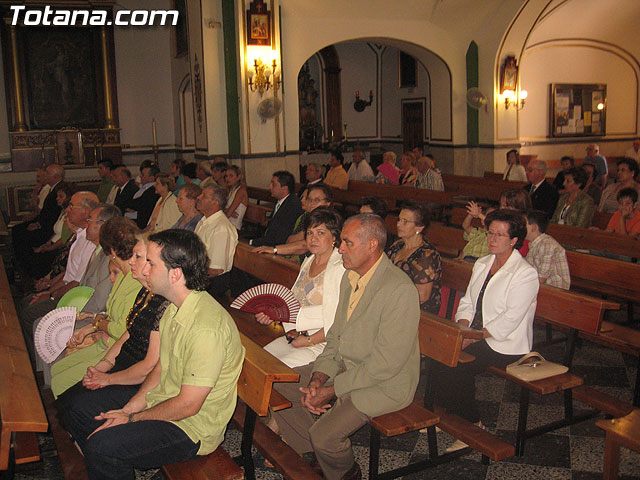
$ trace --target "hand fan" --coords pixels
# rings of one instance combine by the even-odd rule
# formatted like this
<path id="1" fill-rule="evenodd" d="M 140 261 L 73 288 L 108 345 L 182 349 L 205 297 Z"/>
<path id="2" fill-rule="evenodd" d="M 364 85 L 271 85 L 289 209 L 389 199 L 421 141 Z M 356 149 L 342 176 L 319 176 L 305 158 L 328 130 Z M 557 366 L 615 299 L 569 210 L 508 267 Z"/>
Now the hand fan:
<path id="1" fill-rule="evenodd" d="M 65 348 L 68 341 L 72 336 L 75 324 L 76 314 L 76 307 L 62 307 L 51 311 L 41 319 L 36 329 L 34 336 L 34 340 L 37 353 L 46 363 L 52 363 L 60 354 Z"/>
<path id="2" fill-rule="evenodd" d="M 247 290 L 235 299 L 230 306 L 251 313 L 264 313 L 276 322 L 286 322 L 295 323 L 300 308 L 300 304 L 291 291 L 283 285 L 271 283 L 255 286 Z"/>

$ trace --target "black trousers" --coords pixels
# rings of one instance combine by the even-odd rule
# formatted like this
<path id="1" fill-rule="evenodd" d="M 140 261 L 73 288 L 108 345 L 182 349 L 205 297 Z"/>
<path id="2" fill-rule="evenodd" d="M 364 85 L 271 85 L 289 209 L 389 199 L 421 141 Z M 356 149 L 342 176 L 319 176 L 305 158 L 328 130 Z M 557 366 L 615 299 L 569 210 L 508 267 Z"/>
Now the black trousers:
<path id="1" fill-rule="evenodd" d="M 477 423 L 480 419 L 475 396 L 475 376 L 491 366 L 504 367 L 518 360 L 523 355 L 506 355 L 496 352 L 484 340 L 480 340 L 470 345 L 464 351 L 476 357 L 475 361 L 457 366 L 452 368 L 438 363 L 437 374 L 436 404 L 446 409 L 448 413 L 457 415 L 472 423 Z"/>

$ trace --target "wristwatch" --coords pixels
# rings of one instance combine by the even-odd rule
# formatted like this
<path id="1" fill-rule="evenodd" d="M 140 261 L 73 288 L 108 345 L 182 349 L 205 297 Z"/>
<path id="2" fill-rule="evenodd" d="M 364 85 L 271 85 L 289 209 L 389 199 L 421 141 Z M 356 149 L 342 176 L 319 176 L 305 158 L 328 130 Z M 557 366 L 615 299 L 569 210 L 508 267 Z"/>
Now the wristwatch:
<path id="1" fill-rule="evenodd" d="M 273 254 L 276 255 L 278 254 L 277 247 L 278 246 L 274 246 L 273 249 Z"/>
<path id="2" fill-rule="evenodd" d="M 134 417 L 134 413 L 130 413 L 128 417 L 128 423 L 132 423 L 135 422 Z"/>

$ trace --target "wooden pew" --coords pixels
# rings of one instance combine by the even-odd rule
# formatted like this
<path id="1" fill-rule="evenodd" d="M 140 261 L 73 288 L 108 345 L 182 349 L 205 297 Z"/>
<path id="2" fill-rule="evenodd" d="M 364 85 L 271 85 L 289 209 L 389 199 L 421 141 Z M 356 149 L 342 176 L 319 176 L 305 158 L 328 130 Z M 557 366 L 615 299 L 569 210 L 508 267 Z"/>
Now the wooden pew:
<path id="1" fill-rule="evenodd" d="M 255 479 L 251 448 L 254 442 L 254 435 L 257 425 L 257 416 L 267 416 L 270 407 L 275 410 L 290 407 L 290 402 L 272 389 L 274 382 L 296 382 L 300 379 L 298 374 L 267 352 L 258 344 L 241 332 L 241 340 L 246 352 L 242 370 L 238 382 L 238 396 L 244 404 L 244 417 L 240 426 L 243 432 L 240 457 L 233 459 L 220 447 L 210 455 L 187 461 L 164 466 L 163 471 L 170 480 L 193 479 L 216 479 L 233 480 L 245 478 Z M 265 456 L 273 461 L 275 465 L 280 465 L 279 458 L 271 454 L 269 449 L 264 449 Z M 302 478 L 316 478 L 310 466 Z M 236 463 L 242 464 L 244 468 L 244 475 Z M 258 448 L 263 451 L 262 445 Z"/>
<path id="2" fill-rule="evenodd" d="M 0 257 L 0 420 L 2 424 L 0 434 L 0 470 L 11 470 L 10 456 L 17 464 L 40 460 L 36 432 L 46 432 L 49 427 L 32 369 L 30 360 L 12 298 L 3 262 Z M 12 442 L 16 443 L 12 454 Z"/>
<path id="3" fill-rule="evenodd" d="M 233 265 L 237 268 L 253 275 L 268 283 L 279 283 L 291 288 L 297 278 L 299 270 L 299 265 L 291 261 L 279 256 L 262 254 L 256 254 L 252 252 L 253 247 L 243 242 L 239 242 L 236 248 Z"/>
<path id="4" fill-rule="evenodd" d="M 629 236 L 618 235 L 608 232 L 585 229 L 578 227 L 554 224 L 549 224 L 546 233 L 550 235 L 563 245 L 581 249 L 585 249 L 603 252 L 610 254 L 626 256 L 632 258 L 638 258 L 640 250 L 640 239 Z"/>
<path id="5" fill-rule="evenodd" d="M 640 453 L 640 410 L 635 410 L 624 417 L 610 420 L 597 420 L 596 425 L 606 431 L 605 444 L 605 449 L 603 469 L 603 480 L 614 480 L 618 479 L 618 474 L 620 451 L 620 447 L 625 447 Z"/>
<path id="6" fill-rule="evenodd" d="M 273 206 L 275 199 L 271 195 L 269 189 L 247 186 L 248 197 L 251 199 L 256 199 L 257 203 L 264 202 L 268 204 L 269 206 Z"/>

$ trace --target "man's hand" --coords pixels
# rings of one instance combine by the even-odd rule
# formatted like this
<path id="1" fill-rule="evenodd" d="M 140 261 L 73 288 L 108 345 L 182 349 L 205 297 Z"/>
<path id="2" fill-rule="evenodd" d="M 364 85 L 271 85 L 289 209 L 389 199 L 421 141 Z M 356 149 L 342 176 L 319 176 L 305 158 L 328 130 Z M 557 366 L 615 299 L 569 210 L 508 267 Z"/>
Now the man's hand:
<path id="1" fill-rule="evenodd" d="M 109 380 L 110 376 L 109 374 L 99 370 L 98 368 L 89 366 L 86 374 L 82 380 L 82 384 L 88 389 L 92 390 L 96 390 L 104 387 L 110 384 Z"/>
<path id="2" fill-rule="evenodd" d="M 335 391 L 333 386 L 325 387 L 316 387 L 311 385 L 308 387 L 301 387 L 300 391 L 304 394 L 301 400 L 302 405 L 313 414 L 318 415 L 326 412 L 331 406 L 329 402 L 335 395 Z"/>
<path id="3" fill-rule="evenodd" d="M 27 231 L 34 231 L 41 228 L 40 224 L 37 222 L 33 222 L 35 223 L 32 223 L 27 226 Z"/>
<path id="4" fill-rule="evenodd" d="M 274 247 L 270 246 L 262 246 L 252 249 L 252 252 L 256 253 L 265 254 L 274 254 Z"/>
<path id="5" fill-rule="evenodd" d="M 119 425 L 123 424 L 128 423 L 129 419 L 129 412 L 125 412 L 124 409 L 112 410 L 108 412 L 103 412 L 93 418 L 96 420 L 106 420 L 102 425 L 94 430 L 87 438 L 89 438 L 99 431 Z"/>
<path id="6" fill-rule="evenodd" d="M 45 290 L 34 295 L 29 303 L 29 305 L 31 305 L 44 301 L 49 298 L 50 294 L 49 290 Z"/>

